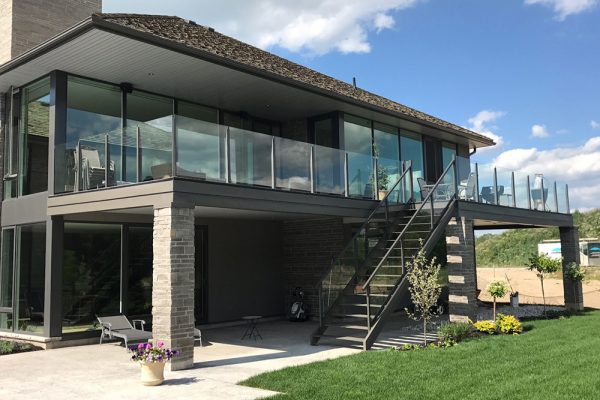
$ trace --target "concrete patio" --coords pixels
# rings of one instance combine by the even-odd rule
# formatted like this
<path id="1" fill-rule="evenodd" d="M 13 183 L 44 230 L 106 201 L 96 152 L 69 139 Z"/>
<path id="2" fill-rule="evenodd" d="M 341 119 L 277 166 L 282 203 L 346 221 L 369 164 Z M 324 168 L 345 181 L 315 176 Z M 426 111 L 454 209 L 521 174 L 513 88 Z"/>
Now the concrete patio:
<path id="1" fill-rule="evenodd" d="M 309 346 L 309 335 L 316 326 L 314 322 L 294 323 L 283 321 L 276 321 L 258 324 L 263 340 L 240 340 L 244 326 L 234 326 L 203 331 L 204 347 L 195 347 L 195 368 L 176 372 L 165 371 L 165 383 L 158 387 L 144 387 L 139 383 L 140 367 L 129 359 L 129 354 L 116 343 L 82 346 L 10 355 L 0 357 L 0 398 L 13 400 L 42 398 L 46 400 L 61 399 L 157 399 L 161 398 L 210 399 L 252 399 L 268 397 L 272 392 L 236 385 L 240 381 L 263 372 L 357 353 L 359 349 L 328 346 L 324 344 L 317 346 Z M 414 333 L 399 327 L 407 325 L 405 320 L 399 319 L 388 327 L 375 347 L 380 348 L 418 341 Z"/>

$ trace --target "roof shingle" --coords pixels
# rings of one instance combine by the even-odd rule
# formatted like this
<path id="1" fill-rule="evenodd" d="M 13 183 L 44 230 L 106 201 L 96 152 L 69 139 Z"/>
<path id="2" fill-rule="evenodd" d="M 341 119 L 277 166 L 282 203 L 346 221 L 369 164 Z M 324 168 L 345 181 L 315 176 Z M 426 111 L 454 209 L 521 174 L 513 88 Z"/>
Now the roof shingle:
<path id="1" fill-rule="evenodd" d="M 463 134 L 478 141 L 492 145 L 493 141 L 487 137 L 452 123 L 448 122 L 362 89 L 290 61 L 220 33 L 211 28 L 174 16 L 130 14 L 94 14 L 92 18 L 97 18 L 110 23 L 116 24 L 199 50 L 207 52 L 215 56 L 289 79 L 360 102 L 385 109 Z"/>

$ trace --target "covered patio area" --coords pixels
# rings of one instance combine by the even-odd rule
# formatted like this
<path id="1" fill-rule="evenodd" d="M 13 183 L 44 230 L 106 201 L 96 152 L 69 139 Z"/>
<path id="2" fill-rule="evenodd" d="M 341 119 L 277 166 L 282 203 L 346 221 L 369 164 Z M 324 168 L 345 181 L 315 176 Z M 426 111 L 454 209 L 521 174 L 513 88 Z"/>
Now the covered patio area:
<path id="1" fill-rule="evenodd" d="M 325 343 L 318 346 L 310 346 L 308 337 L 317 324 L 313 322 L 295 323 L 281 320 L 257 324 L 263 340 L 241 339 L 245 327 L 240 325 L 203 330 L 203 348 L 197 345 L 194 349 L 194 366 L 190 369 L 178 371 L 165 371 L 165 383 L 158 387 L 145 387 L 139 382 L 140 367 L 129 359 L 130 355 L 116 342 L 99 345 L 72 347 L 4 356 L 0 357 L 0 369 L 5 372 L 0 376 L 0 391 L 4 397 L 16 400 L 38 398 L 42 392 L 46 400 L 73 398 L 98 399 L 156 399 L 163 398 L 208 399 L 253 399 L 267 397 L 275 393 L 238 385 L 237 383 L 260 373 L 288 367 L 358 353 L 359 349 L 329 346 Z M 397 322 L 389 324 L 375 347 L 387 347 L 417 340 L 414 332 L 398 328 L 407 324 L 400 317 Z"/>

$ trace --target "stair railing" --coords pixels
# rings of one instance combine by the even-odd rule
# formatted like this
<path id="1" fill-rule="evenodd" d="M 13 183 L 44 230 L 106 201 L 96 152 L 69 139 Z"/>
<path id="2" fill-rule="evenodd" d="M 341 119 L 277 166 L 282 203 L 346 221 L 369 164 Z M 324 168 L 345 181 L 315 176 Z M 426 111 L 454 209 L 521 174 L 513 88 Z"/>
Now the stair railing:
<path id="1" fill-rule="evenodd" d="M 341 251 L 338 256 L 333 258 L 331 267 L 325 272 L 319 281 L 318 285 L 320 326 L 325 314 L 331 307 L 339 295 L 355 276 L 361 262 L 361 252 L 365 260 L 370 250 L 366 241 L 366 248 L 361 249 L 358 245 L 362 235 L 368 242 L 369 225 L 379 213 L 384 212 L 386 224 L 389 224 L 389 209 L 390 205 L 408 204 L 414 202 L 413 187 L 413 178 L 412 161 L 402 162 L 402 173 L 393 186 L 388 191 L 386 195 L 371 212 L 357 232 Z M 343 260 L 350 259 L 350 265 Z M 392 197 L 392 194 L 397 194 L 397 197 Z"/>
<path id="2" fill-rule="evenodd" d="M 368 290 L 372 281 L 375 277 L 382 266 L 400 241 L 400 249 L 402 254 L 404 250 L 403 238 L 408 230 L 424 208 L 426 204 L 430 204 L 431 219 L 430 220 L 430 229 L 433 230 L 435 223 L 434 217 L 435 215 L 435 206 L 434 204 L 436 193 L 445 195 L 447 203 L 444 204 L 444 208 L 452 200 L 456 198 L 457 192 L 457 178 L 456 157 L 454 157 L 435 184 L 430 188 L 428 193 L 401 232 L 396 238 L 367 280 L 363 285 L 368 295 Z M 443 182 L 451 169 L 453 172 L 452 181 L 453 193 L 448 192 L 448 186 L 442 191 L 443 185 L 449 185 Z M 403 271 L 404 273 L 404 259 L 403 254 L 401 260 Z"/>

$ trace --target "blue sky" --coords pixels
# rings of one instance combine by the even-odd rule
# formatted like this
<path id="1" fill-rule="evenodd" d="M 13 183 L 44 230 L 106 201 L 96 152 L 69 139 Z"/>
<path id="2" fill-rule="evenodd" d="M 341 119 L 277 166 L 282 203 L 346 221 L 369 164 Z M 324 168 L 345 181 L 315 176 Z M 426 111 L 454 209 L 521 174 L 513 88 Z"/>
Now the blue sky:
<path id="1" fill-rule="evenodd" d="M 476 159 L 482 162 L 493 162 L 504 167 L 544 173 L 548 176 L 570 183 L 573 206 L 583 209 L 600 207 L 600 0 L 350 0 L 244 1 L 223 0 L 219 2 L 183 0 L 168 2 L 156 0 L 104 0 L 103 11 L 167 14 L 188 18 L 327 74 L 348 82 L 355 76 L 360 87 L 458 124 L 497 138 L 500 144 L 493 149 L 477 152 Z"/>

